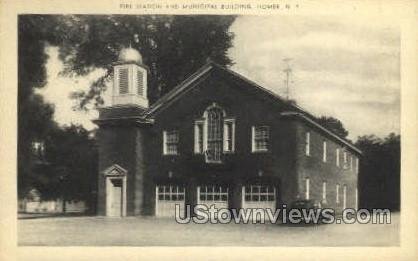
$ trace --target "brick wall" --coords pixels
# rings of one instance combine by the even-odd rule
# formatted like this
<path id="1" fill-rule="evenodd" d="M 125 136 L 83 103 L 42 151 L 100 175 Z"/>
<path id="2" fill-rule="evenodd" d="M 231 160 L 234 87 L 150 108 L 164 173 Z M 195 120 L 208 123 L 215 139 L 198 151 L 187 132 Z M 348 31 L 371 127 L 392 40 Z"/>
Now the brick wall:
<path id="1" fill-rule="evenodd" d="M 322 198 L 323 182 L 327 182 L 326 189 L 326 206 L 341 210 L 343 206 L 343 186 L 347 185 L 346 203 L 346 207 L 351 208 L 355 208 L 355 201 L 358 175 L 356 165 L 355 157 L 359 158 L 356 153 L 339 142 L 322 133 L 318 129 L 311 126 L 307 123 L 296 120 L 297 124 L 296 132 L 297 136 L 297 165 L 299 196 L 301 198 L 305 198 L 306 187 L 305 182 L 308 177 L 310 181 L 310 198 L 321 202 Z M 305 142 L 306 132 L 310 132 L 310 156 L 306 156 L 305 151 Z M 323 140 L 327 143 L 327 150 L 326 162 L 323 162 Z M 336 203 L 336 189 L 338 183 L 340 186 L 339 192 L 340 202 Z M 336 165 L 336 149 L 339 148 L 340 166 Z M 343 155 L 346 150 L 348 164 L 344 165 Z M 353 157 L 353 164 L 350 169 L 350 158 Z"/>

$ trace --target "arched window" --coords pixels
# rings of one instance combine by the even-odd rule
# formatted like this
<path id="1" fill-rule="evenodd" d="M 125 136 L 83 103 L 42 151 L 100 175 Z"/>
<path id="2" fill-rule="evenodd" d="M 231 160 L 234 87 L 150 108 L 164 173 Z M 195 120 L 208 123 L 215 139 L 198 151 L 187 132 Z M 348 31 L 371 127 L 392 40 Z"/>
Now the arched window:
<path id="1" fill-rule="evenodd" d="M 213 106 L 208 108 L 206 112 L 207 130 L 207 146 L 206 155 L 207 161 L 212 162 L 220 162 L 221 158 L 223 146 L 223 110 L 219 107 Z"/>
<path id="2" fill-rule="evenodd" d="M 215 103 L 214 103 L 206 109 L 203 115 L 203 119 L 195 120 L 195 154 L 205 154 L 206 162 L 213 163 L 220 163 L 222 160 L 222 153 L 230 153 L 234 152 L 235 144 L 234 146 L 235 124 L 235 119 L 226 117 L 225 111 Z"/>

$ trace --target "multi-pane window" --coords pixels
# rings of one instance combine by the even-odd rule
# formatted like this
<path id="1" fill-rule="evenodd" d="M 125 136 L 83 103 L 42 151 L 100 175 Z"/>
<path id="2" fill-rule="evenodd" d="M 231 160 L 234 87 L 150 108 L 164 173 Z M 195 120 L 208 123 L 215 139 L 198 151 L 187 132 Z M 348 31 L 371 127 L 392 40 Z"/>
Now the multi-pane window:
<path id="1" fill-rule="evenodd" d="M 311 179 L 307 178 L 305 180 L 305 199 L 308 200 L 309 200 L 310 196 L 310 180 Z"/>
<path id="2" fill-rule="evenodd" d="M 223 148 L 223 110 L 218 107 L 212 107 L 207 110 L 207 141 L 206 160 L 209 162 L 220 162 Z"/>
<path id="3" fill-rule="evenodd" d="M 306 132 L 305 141 L 305 152 L 306 156 L 310 156 L 310 132 Z"/>
<path id="4" fill-rule="evenodd" d="M 223 140 L 224 146 L 224 151 L 227 152 L 233 152 L 235 149 L 235 143 L 234 139 L 235 133 L 235 121 L 232 119 L 225 119 L 224 122 L 224 142 Z"/>
<path id="5" fill-rule="evenodd" d="M 336 166 L 339 167 L 340 165 L 340 149 L 337 148 L 336 151 Z"/>
<path id="6" fill-rule="evenodd" d="M 201 186 L 199 192 L 199 200 L 202 201 L 228 201 L 228 188 L 227 188 L 220 186 Z"/>
<path id="7" fill-rule="evenodd" d="M 202 121 L 195 121 L 195 143 L 194 150 L 196 154 L 200 154 L 204 152 L 204 122 Z"/>
<path id="8" fill-rule="evenodd" d="M 327 142 L 325 141 L 323 141 L 323 162 L 326 162 L 327 160 Z"/>
<path id="9" fill-rule="evenodd" d="M 179 136 L 178 131 L 174 130 L 172 131 L 164 131 L 163 134 L 163 145 L 164 143 L 163 151 L 165 155 L 176 155 L 178 154 L 178 150 Z"/>
<path id="10" fill-rule="evenodd" d="M 245 186 L 245 201 L 274 201 L 275 199 L 275 191 L 274 187 L 269 186 L 257 185 L 252 185 L 250 186 Z"/>
<path id="11" fill-rule="evenodd" d="M 129 92 L 129 79 L 128 68 L 121 68 L 118 70 L 119 86 L 119 94 L 125 94 Z"/>
<path id="12" fill-rule="evenodd" d="M 166 186 L 162 185 L 164 186 L 158 186 L 157 195 L 158 193 L 158 198 L 159 200 L 172 201 L 181 201 L 185 199 L 185 191 L 184 187 L 176 186 Z"/>
<path id="13" fill-rule="evenodd" d="M 322 187 L 322 198 L 325 202 L 326 201 L 327 187 L 327 183 L 325 182 L 323 182 Z"/>
<path id="14" fill-rule="evenodd" d="M 340 185 L 338 184 L 336 184 L 336 202 L 337 204 L 341 201 L 339 199 L 339 195 Z"/>
<path id="15" fill-rule="evenodd" d="M 269 150 L 270 130 L 269 126 L 253 126 L 252 129 L 252 151 L 255 152 L 260 152 L 267 151 Z"/>

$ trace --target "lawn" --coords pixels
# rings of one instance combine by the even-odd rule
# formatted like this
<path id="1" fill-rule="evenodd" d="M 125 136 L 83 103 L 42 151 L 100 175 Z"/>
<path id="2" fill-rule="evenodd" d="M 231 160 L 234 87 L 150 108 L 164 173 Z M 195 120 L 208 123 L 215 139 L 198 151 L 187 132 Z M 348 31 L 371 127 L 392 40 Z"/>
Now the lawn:
<path id="1" fill-rule="evenodd" d="M 392 214 L 392 224 L 341 224 L 306 226 L 291 226 L 267 224 L 177 224 L 173 219 L 149 217 L 108 218 L 102 217 L 65 217 L 47 216 L 36 218 L 26 218 L 18 220 L 18 245 L 23 246 L 395 246 L 399 245 L 399 225 L 400 221 L 399 214 Z"/>

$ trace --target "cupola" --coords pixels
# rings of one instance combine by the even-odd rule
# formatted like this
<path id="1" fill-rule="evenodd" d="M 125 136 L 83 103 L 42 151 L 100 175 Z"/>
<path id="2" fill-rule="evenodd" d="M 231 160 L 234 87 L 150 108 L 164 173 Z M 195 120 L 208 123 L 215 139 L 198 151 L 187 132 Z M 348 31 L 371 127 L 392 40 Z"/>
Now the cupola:
<path id="1" fill-rule="evenodd" d="M 142 61 L 142 55 L 135 49 L 131 47 L 127 48 L 124 48 L 119 52 L 118 61 L 113 64 L 114 76 L 114 81 L 112 93 L 112 106 L 117 105 L 130 105 L 139 106 L 144 108 L 148 108 L 147 89 L 147 70 Z"/>

